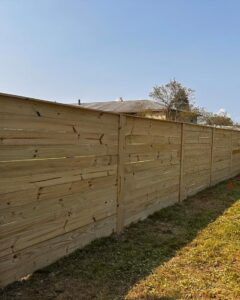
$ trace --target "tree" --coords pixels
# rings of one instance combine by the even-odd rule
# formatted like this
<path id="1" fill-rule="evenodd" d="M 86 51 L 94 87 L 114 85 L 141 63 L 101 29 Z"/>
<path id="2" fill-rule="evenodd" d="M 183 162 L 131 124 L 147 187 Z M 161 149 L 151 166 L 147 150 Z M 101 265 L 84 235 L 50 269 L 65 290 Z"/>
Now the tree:
<path id="1" fill-rule="evenodd" d="M 166 110 L 167 118 L 169 118 L 172 110 L 183 110 L 190 111 L 191 107 L 191 102 L 194 91 L 191 89 L 185 87 L 179 82 L 174 79 L 175 80 L 170 80 L 170 82 L 164 85 L 156 86 L 154 86 L 152 91 L 149 95 L 150 97 L 164 105 L 164 106 Z"/>
<path id="2" fill-rule="evenodd" d="M 190 110 L 190 104 L 189 95 L 185 88 L 180 87 L 180 88 L 177 92 L 174 98 L 174 105 L 177 110 L 181 110 L 188 111 Z"/>
<path id="3" fill-rule="evenodd" d="M 229 116 L 226 116 L 214 114 L 208 119 L 208 125 L 225 126 L 233 126 L 234 124 L 232 120 Z"/>
<path id="4" fill-rule="evenodd" d="M 200 112 L 203 123 L 207 125 L 216 126 L 233 126 L 234 124 L 234 123 L 230 116 L 225 112 L 220 114 L 216 114 L 209 112 L 204 109 L 201 109 Z"/>

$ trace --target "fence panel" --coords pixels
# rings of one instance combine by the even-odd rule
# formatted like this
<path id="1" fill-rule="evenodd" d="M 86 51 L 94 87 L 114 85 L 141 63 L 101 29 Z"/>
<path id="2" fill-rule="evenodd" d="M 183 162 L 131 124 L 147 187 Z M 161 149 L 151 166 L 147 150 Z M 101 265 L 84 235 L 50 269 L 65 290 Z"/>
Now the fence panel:
<path id="1" fill-rule="evenodd" d="M 181 190 L 182 194 L 181 196 L 181 200 L 189 196 L 194 194 L 210 185 L 211 163 L 211 157 L 212 129 L 208 127 L 199 126 L 187 124 L 184 124 L 183 129 L 184 130 L 183 135 L 183 171 L 182 186 Z"/>
<path id="2" fill-rule="evenodd" d="M 235 176 L 235 175 L 239 174 L 240 168 L 240 131 L 232 131 L 232 153 L 231 174 L 232 172 L 231 176 Z"/>
<path id="3" fill-rule="evenodd" d="M 1 218 L 0 253 L 1 285 L 12 281 L 27 273 L 31 272 L 48 264 L 99 236 L 109 235 L 116 228 L 116 203 L 118 148 L 118 115 L 92 111 L 51 103 L 0 96 L 0 132 L 1 136 L 0 157 L 0 214 Z"/>
<path id="4" fill-rule="evenodd" d="M 212 183 L 215 184 L 219 182 L 227 179 L 231 177 L 232 152 L 232 131 L 228 130 L 220 129 L 216 128 L 215 130 L 214 128 L 213 150 L 213 156 L 212 177 Z"/>
<path id="5" fill-rule="evenodd" d="M 170 122 L 163 122 L 155 120 L 130 117 L 127 117 L 125 132 L 124 174 L 125 179 L 124 212 L 124 226 L 143 218 L 165 206 L 170 205 L 178 201 L 179 193 L 180 152 L 181 150 L 181 124 Z"/>
<path id="6" fill-rule="evenodd" d="M 193 125 L 106 113 L 72 106 L 8 95 L 0 94 L 0 277 L 0 286 L 3 286 L 53 262 L 65 255 L 85 245 L 96 238 L 109 235 L 114 231 L 121 232 L 125 226 L 145 218 L 161 208 L 182 200 L 211 185 L 238 174 L 240 170 L 240 132 Z"/>

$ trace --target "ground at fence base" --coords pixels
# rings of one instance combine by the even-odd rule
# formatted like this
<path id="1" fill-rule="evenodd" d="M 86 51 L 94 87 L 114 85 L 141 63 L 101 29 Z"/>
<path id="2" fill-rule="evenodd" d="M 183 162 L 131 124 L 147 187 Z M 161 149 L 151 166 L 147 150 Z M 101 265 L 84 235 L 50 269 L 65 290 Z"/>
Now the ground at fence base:
<path id="1" fill-rule="evenodd" d="M 122 235 L 101 239 L 46 268 L 35 273 L 29 279 L 11 284 L 0 293 L 0 299 L 42 299 L 105 299 L 130 299 L 221 299 L 240 299 L 240 178 L 235 178 L 204 191 L 178 204 L 161 210 L 149 218 L 126 229 Z"/>

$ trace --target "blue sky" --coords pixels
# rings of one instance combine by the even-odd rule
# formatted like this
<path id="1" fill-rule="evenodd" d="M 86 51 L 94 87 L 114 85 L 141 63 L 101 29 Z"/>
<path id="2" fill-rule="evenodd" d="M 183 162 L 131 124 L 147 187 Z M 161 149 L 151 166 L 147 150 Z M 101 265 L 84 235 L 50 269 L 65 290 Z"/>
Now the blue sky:
<path id="1" fill-rule="evenodd" d="M 3 92 L 70 103 L 80 98 L 85 102 L 107 100 L 113 100 L 121 96 L 126 99 L 145 99 L 154 85 L 165 83 L 173 78 L 196 90 L 196 101 L 198 105 L 215 112 L 222 108 L 226 109 L 236 121 L 240 121 L 240 1 L 200 0 L 67 0 L 0 0 L 0 91 Z"/>

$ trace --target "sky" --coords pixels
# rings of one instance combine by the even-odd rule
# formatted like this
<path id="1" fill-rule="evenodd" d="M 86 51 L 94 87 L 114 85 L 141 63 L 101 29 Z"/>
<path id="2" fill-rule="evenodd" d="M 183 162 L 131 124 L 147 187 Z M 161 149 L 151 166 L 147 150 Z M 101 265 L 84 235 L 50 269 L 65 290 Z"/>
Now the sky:
<path id="1" fill-rule="evenodd" d="M 240 0 L 227 0 L 70 0 L 0 0 L 0 92 L 68 103 L 75 103 L 79 98 L 83 102 L 103 101 L 114 100 L 120 97 L 124 99 L 147 99 L 153 86 L 163 84 L 174 78 L 186 86 L 195 90 L 196 104 L 213 112 L 227 111 L 235 121 L 240 121 Z"/>

